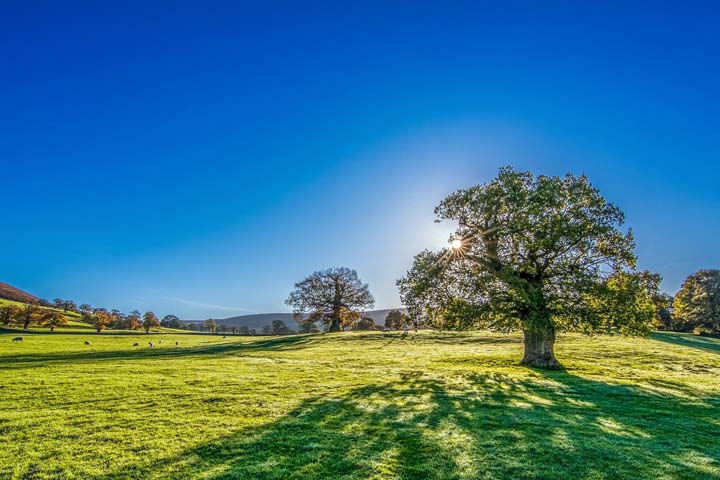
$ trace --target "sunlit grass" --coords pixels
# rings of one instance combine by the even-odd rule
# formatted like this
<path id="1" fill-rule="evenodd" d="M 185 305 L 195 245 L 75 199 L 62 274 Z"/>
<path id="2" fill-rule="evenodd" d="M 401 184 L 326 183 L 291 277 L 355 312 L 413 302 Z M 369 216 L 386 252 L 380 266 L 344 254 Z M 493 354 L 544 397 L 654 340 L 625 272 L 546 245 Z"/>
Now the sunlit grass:
<path id="1" fill-rule="evenodd" d="M 418 478 L 709 478 L 720 476 L 720 413 L 720 355 L 711 349 L 693 347 L 694 337 L 658 333 L 654 339 L 561 336 L 557 352 L 568 371 L 544 372 L 520 367 L 521 338 L 486 333 L 444 334 L 422 332 L 413 340 L 380 333 L 279 337 L 230 337 L 162 334 L 105 335 L 87 334 L 93 345 L 85 346 L 83 334 L 29 335 L 23 343 L 12 343 L 10 334 L 0 336 L 0 478 L 69 478 L 84 479 L 135 478 Z M 156 341 L 156 349 L 146 348 L 149 340 Z"/>

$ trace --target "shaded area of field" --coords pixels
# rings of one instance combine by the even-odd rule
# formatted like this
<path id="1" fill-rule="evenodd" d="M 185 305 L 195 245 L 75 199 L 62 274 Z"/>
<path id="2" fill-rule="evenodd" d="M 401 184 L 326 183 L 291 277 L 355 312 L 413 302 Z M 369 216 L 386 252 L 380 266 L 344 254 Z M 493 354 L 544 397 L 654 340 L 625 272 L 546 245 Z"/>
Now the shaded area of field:
<path id="1" fill-rule="evenodd" d="M 708 350 L 720 353 L 720 339 L 699 336 L 689 333 L 665 332 L 656 332 L 650 335 L 653 339 L 674 344 L 679 345 Z"/>
<path id="2" fill-rule="evenodd" d="M 100 480 L 135 478 L 261 478 L 265 479 L 312 478 L 378 479 L 545 478 L 711 478 L 720 475 L 720 449 L 715 436 L 720 427 L 720 358 L 715 353 L 647 339 L 563 336 L 558 351 L 568 368 L 564 373 L 527 370 L 518 365 L 520 337 L 485 334 L 450 335 L 422 333 L 415 340 L 401 340 L 395 335 L 357 334 L 228 339 L 195 335 L 184 348 L 128 349 L 126 337 L 107 337 L 91 352 L 77 346 L 77 337 L 31 339 L 37 344 L 7 345 L 7 336 L 0 335 L 0 395 L 20 410 L 0 413 L 0 478 L 78 478 Z"/>

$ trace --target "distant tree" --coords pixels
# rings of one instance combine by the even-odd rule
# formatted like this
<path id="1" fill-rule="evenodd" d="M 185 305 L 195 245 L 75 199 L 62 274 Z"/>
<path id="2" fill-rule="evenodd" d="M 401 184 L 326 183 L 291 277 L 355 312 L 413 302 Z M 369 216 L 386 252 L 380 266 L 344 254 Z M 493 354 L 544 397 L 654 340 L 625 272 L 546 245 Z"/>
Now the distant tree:
<path id="1" fill-rule="evenodd" d="M 69 310 L 73 312 L 77 311 L 77 306 L 75 302 L 71 300 L 66 300 L 63 304 L 62 308 L 66 314 Z"/>
<path id="2" fill-rule="evenodd" d="M 62 313 L 56 310 L 44 310 L 42 314 L 39 317 L 40 323 L 43 325 L 47 325 L 50 329 L 50 331 L 54 331 L 57 326 L 64 325 L 68 323 L 66 316 Z"/>
<path id="3" fill-rule="evenodd" d="M 96 330 L 98 334 L 99 333 L 106 329 L 112 322 L 112 315 L 105 309 L 100 308 L 96 308 L 92 315 L 92 322 L 93 326 Z"/>
<path id="4" fill-rule="evenodd" d="M 221 324 L 218 326 L 218 330 L 224 334 L 227 333 L 228 328 L 227 325 L 223 324 Z"/>
<path id="5" fill-rule="evenodd" d="M 282 320 L 277 319 L 273 320 L 270 326 L 270 333 L 273 335 L 283 335 L 296 333 L 292 329 L 287 326 Z"/>
<path id="6" fill-rule="evenodd" d="M 265 335 L 273 335 L 273 332 L 272 325 L 264 325 L 261 330 L 262 334 Z"/>
<path id="7" fill-rule="evenodd" d="M 214 320 L 212 319 L 207 319 L 203 324 L 204 329 L 207 331 L 212 333 L 216 332 L 216 324 Z"/>
<path id="8" fill-rule="evenodd" d="M 35 303 L 36 305 L 46 307 L 53 307 L 53 304 L 49 301 L 48 300 L 43 298 L 39 298 Z"/>
<path id="9" fill-rule="evenodd" d="M 182 328 L 182 323 L 178 317 L 174 315 L 165 315 L 159 324 L 164 327 L 169 328 L 173 328 L 177 329 Z"/>
<path id="10" fill-rule="evenodd" d="M 404 325 L 408 323 L 409 320 L 407 316 L 398 310 L 392 310 L 386 315 L 385 322 L 385 328 L 392 330 L 397 330 L 402 329 Z"/>
<path id="11" fill-rule="evenodd" d="M 143 314 L 143 320 L 142 325 L 147 335 L 151 328 L 161 326 L 157 316 L 152 311 L 148 311 Z"/>
<path id="12" fill-rule="evenodd" d="M 20 316 L 22 312 L 22 308 L 12 304 L 8 304 L 0 307 L 0 321 L 2 325 L 6 326 L 17 321 Z"/>
<path id="13" fill-rule="evenodd" d="M 60 298 L 55 298 L 52 303 L 54 307 L 60 309 L 64 308 L 65 300 L 64 300 Z"/>
<path id="14" fill-rule="evenodd" d="M 92 312 L 92 306 L 86 303 L 83 303 L 78 306 L 78 311 L 82 314 L 86 314 Z"/>
<path id="15" fill-rule="evenodd" d="M 398 281 L 402 299 L 414 319 L 423 319 L 440 328 L 461 329 L 481 327 L 502 331 L 521 330 L 524 335 L 523 365 L 544 368 L 560 368 L 553 350 L 557 334 L 562 331 L 605 331 L 611 315 L 597 311 L 598 305 L 613 304 L 613 300 L 599 301 L 597 295 L 612 294 L 607 277 L 614 272 L 629 272 L 635 267 L 634 242 L 631 233 L 619 230 L 625 217 L 619 208 L 607 202 L 585 176 L 567 175 L 563 177 L 539 176 L 506 167 L 489 183 L 457 191 L 442 201 L 435 211 L 438 221 L 455 220 L 458 226 L 453 238 L 452 248 L 437 253 L 426 251 L 416 256 L 413 266 L 406 276 Z M 621 326 L 624 332 L 646 334 L 653 325 L 639 324 L 633 314 L 631 324 Z M 615 282 L 615 286 L 628 285 L 635 282 Z M 611 323 L 618 328 L 619 318 Z"/>
<path id="16" fill-rule="evenodd" d="M 376 326 L 373 319 L 369 317 L 363 317 L 359 320 L 353 324 L 352 329 L 355 330 L 375 330 Z"/>
<path id="17" fill-rule="evenodd" d="M 26 304 L 23 309 L 20 316 L 23 325 L 23 329 L 28 329 L 29 325 L 33 322 L 33 320 L 38 318 L 38 315 L 43 311 L 35 305 L 30 304 Z"/>
<path id="18" fill-rule="evenodd" d="M 655 309 L 655 321 L 656 327 L 668 330 L 672 329 L 672 316 L 671 316 L 673 297 L 669 295 L 660 292 L 660 285 L 662 281 L 662 277 L 659 273 L 655 273 L 645 270 L 636 273 L 639 281 L 650 296 Z"/>
<path id="19" fill-rule="evenodd" d="M 110 321 L 108 328 L 117 329 L 125 329 L 128 327 L 128 323 L 126 315 L 116 309 L 112 309 L 109 313 Z"/>
<path id="20" fill-rule="evenodd" d="M 186 326 L 189 331 L 196 331 L 198 330 L 198 326 L 196 323 L 192 322 L 188 322 Z"/>
<path id="21" fill-rule="evenodd" d="M 255 336 L 257 332 L 255 328 L 252 328 L 250 331 L 250 335 L 253 336 Z"/>
<path id="22" fill-rule="evenodd" d="M 695 329 L 712 333 L 720 333 L 720 270 L 701 270 L 689 276 L 684 282 L 674 298 L 673 307 L 673 315 L 680 329 L 688 331 Z"/>
<path id="23" fill-rule="evenodd" d="M 290 294 L 286 301 L 287 305 L 291 306 L 296 314 L 303 314 L 308 313 L 314 321 L 320 321 L 328 325 L 330 332 L 340 331 L 344 326 L 359 318 L 361 311 L 371 308 L 374 303 L 374 299 L 370 292 L 367 284 L 362 283 L 355 270 L 342 267 L 315 272 L 300 282 L 295 284 L 295 288 Z"/>
<path id="24" fill-rule="evenodd" d="M 142 320 L 141 313 L 137 310 L 132 310 L 126 317 L 126 328 L 130 330 L 137 330 L 142 328 Z"/>

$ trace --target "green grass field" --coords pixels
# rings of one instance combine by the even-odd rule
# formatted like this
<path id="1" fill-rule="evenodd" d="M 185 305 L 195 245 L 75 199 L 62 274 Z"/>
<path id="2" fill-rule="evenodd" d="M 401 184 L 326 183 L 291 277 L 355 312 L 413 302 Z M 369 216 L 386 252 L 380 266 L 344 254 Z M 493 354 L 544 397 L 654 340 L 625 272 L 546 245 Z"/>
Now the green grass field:
<path id="1" fill-rule="evenodd" d="M 522 346 L 519 337 L 485 333 L 449 334 L 422 332 L 414 341 L 380 333 L 277 337 L 227 337 L 196 335 L 87 335 L 93 345 L 85 346 L 82 334 L 29 334 L 23 343 L 11 343 L 12 333 L 0 334 L 0 478 L 153 479 L 307 478 L 350 479 L 559 478 L 567 479 L 670 478 L 703 479 L 720 478 L 720 341 L 679 334 L 654 334 L 650 339 L 562 336 L 556 351 L 568 370 L 559 372 L 534 371 L 518 365 Z M 146 348 L 148 339 L 164 342 L 153 350 Z M 131 347 L 136 340 L 143 348 Z"/>

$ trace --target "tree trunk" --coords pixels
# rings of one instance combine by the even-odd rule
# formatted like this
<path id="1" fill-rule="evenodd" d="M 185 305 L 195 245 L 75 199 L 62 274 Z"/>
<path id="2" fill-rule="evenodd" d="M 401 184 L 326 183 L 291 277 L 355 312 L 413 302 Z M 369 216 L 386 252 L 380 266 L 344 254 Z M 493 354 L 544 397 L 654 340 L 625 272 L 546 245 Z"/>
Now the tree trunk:
<path id="1" fill-rule="evenodd" d="M 548 369 L 561 369 L 562 367 L 555 357 L 554 353 L 555 333 L 552 328 L 547 330 L 539 331 L 524 330 L 524 355 L 521 363 L 530 367 Z"/>
<path id="2" fill-rule="evenodd" d="M 331 322 L 330 326 L 328 330 L 330 332 L 337 332 L 341 331 L 339 319 L 335 318 L 333 318 Z"/>

